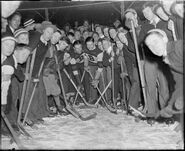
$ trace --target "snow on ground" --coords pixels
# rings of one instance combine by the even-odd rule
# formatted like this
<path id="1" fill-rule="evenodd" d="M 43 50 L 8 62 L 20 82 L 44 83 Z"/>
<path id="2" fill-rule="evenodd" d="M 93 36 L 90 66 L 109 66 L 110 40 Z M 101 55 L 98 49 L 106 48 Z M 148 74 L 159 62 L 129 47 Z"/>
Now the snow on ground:
<path id="1" fill-rule="evenodd" d="M 36 130 L 29 127 L 25 126 L 25 128 L 32 136 L 31 140 L 26 138 L 26 137 L 22 135 L 19 137 L 23 145 L 29 149 L 180 149 L 184 148 L 182 141 L 182 136 L 181 132 L 176 132 L 170 129 L 169 125 L 163 124 L 159 124 L 157 123 L 152 126 L 148 125 L 145 121 L 135 122 L 134 117 L 126 115 L 125 113 L 121 112 L 116 115 L 111 113 L 105 108 L 98 108 L 94 109 L 78 109 L 79 112 L 84 116 L 97 112 L 96 118 L 88 121 L 82 121 L 73 117 L 72 115 L 64 116 L 57 116 L 53 118 L 45 118 L 45 125 L 36 125 L 40 128 Z M 1 144 L 1 149 L 8 149 L 17 148 L 16 143 L 10 144 L 10 139 L 6 137 L 2 137 Z"/>

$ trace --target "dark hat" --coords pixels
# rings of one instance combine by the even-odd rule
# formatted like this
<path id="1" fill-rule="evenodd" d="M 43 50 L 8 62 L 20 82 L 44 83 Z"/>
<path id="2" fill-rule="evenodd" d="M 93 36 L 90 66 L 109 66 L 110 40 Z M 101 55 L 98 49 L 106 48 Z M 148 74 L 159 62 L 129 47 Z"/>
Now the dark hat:
<path id="1" fill-rule="evenodd" d="M 24 27 L 26 27 L 36 22 L 35 21 L 34 19 L 28 19 L 24 21 L 26 22 L 22 23 L 24 24 Z"/>
<path id="2" fill-rule="evenodd" d="M 53 28 L 55 33 L 57 29 L 57 27 L 50 22 L 48 21 L 43 21 L 41 24 L 41 29 L 42 31 L 49 27 Z"/>
<path id="3" fill-rule="evenodd" d="M 6 40 L 12 40 L 16 42 L 16 40 L 12 35 L 7 32 L 4 32 L 3 34 L 2 32 L 1 41 L 2 42 Z"/>
<path id="4" fill-rule="evenodd" d="M 15 37 L 17 37 L 21 34 L 28 34 L 28 31 L 23 28 L 20 28 L 16 30 L 14 34 Z"/>

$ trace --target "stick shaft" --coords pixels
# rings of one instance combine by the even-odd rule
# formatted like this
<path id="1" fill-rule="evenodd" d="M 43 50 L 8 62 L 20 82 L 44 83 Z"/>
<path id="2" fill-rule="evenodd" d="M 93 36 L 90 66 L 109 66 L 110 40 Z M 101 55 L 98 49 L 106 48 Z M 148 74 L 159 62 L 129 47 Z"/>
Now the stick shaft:
<path id="1" fill-rule="evenodd" d="M 27 86 L 25 92 L 24 100 L 26 99 L 30 99 L 28 98 L 31 81 L 31 78 L 33 70 L 33 68 L 35 60 L 36 52 L 36 48 L 33 52 L 32 56 L 31 61 L 30 69 L 28 69 L 30 79 L 28 79 Z M 27 109 L 23 109 L 25 110 Z M 26 111 L 22 111 L 24 112 Z M 23 102 L 24 102 L 24 101 L 23 100 Z"/>
<path id="2" fill-rule="evenodd" d="M 27 82 L 27 81 L 26 77 L 23 84 L 23 87 L 21 97 L 20 105 L 18 114 L 17 123 L 19 124 L 20 123 L 20 119 L 22 111 L 23 103 L 25 95 Z M 30 63 L 30 55 L 26 63 L 26 69 L 25 73 L 28 74 L 29 67 Z"/>
<path id="3" fill-rule="evenodd" d="M 75 99 L 73 103 L 74 105 L 76 101 L 79 94 L 77 91 L 75 98 Z M 85 71 L 84 69 L 83 74 L 81 78 L 81 83 L 83 80 L 85 75 Z"/>
<path id="4" fill-rule="evenodd" d="M 147 109 L 147 101 L 146 96 L 145 85 L 144 76 L 142 72 L 140 61 L 140 59 L 138 47 L 137 41 L 136 34 L 133 22 L 131 19 L 132 32 L 133 30 L 134 43 L 136 51 L 136 55 L 138 64 L 139 73 L 142 87 L 143 97 L 144 97 L 145 109 Z"/>
<path id="5" fill-rule="evenodd" d="M 30 107 L 35 93 L 36 88 L 39 82 L 37 82 L 34 86 L 31 96 L 29 100 L 29 103 L 24 117 L 23 124 L 24 126 L 25 122 L 25 121 L 29 112 Z M 45 59 L 45 57 L 41 64 L 38 74 L 38 79 L 40 77 L 41 71 L 42 71 Z"/>
<path id="6" fill-rule="evenodd" d="M 13 137 L 13 139 L 20 149 L 26 148 L 21 144 L 21 142 L 17 135 L 13 129 L 5 114 L 2 110 L 1 112 L 1 115 L 3 119 L 5 122 L 5 123 L 7 126 Z"/>

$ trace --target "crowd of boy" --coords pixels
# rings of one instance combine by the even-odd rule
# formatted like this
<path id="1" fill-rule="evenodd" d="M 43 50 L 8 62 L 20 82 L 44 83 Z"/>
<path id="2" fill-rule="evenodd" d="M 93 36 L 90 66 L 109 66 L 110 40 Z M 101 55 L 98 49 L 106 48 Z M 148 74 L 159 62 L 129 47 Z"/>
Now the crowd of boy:
<path id="1" fill-rule="evenodd" d="M 30 81 L 23 104 L 21 116 L 22 121 L 29 106 L 29 111 L 25 123 L 32 127 L 36 124 L 43 124 L 43 117 L 54 117 L 58 113 L 63 116 L 68 115 L 63 98 L 67 97 L 69 102 L 78 104 L 82 102 L 80 96 L 76 94 L 74 86 L 63 71 L 64 68 L 89 104 L 95 104 L 100 95 L 96 87 L 98 87 L 102 93 L 108 84 L 112 79 L 112 83 L 108 88 L 106 92 L 106 100 L 112 107 L 117 109 L 120 105 L 124 109 L 124 105 L 128 104 L 137 110 L 141 110 L 146 104 L 147 112 L 150 116 L 149 120 L 154 122 L 159 120 L 159 117 L 170 121 L 174 121 L 174 114 L 182 114 L 183 106 L 183 95 L 182 91 L 183 71 L 183 47 L 182 49 L 183 31 L 183 5 L 182 1 L 165 1 L 159 2 L 147 2 L 143 5 L 142 12 L 146 20 L 142 21 L 134 9 L 130 8 L 125 11 L 125 20 L 123 24 L 117 19 L 112 26 L 107 26 L 96 24 L 90 24 L 86 19 L 80 27 L 76 20 L 74 28 L 67 24 L 61 29 L 47 20 L 36 24 L 34 19 L 30 18 L 24 21 L 23 26 L 21 26 L 21 14 L 17 11 L 7 18 L 7 25 L 2 26 L 1 49 L 1 66 L 2 72 L 1 97 L 2 99 L 1 108 L 6 114 L 14 130 L 18 132 L 17 120 L 24 80 Z M 145 83 L 146 103 L 144 104 L 141 84 L 140 79 L 144 75 Z M 60 70 L 66 96 L 62 96 L 58 72 L 58 68 Z M 142 76 L 139 71 L 136 50 L 138 46 L 141 60 L 138 61 L 142 66 Z M 32 73 L 26 73 L 26 61 L 31 57 L 30 66 Z M 28 104 L 35 85 L 37 86 L 30 106 Z M 6 126 L 2 124 L 1 128 L 3 133 L 6 134 Z M 136 31 L 136 35 L 133 35 L 132 22 Z M 137 47 L 134 43 L 134 36 L 137 36 Z M 99 103 L 105 108 L 105 103 Z M 128 113 L 133 114 L 132 109 Z M 56 63 L 56 56 L 59 63 Z M 54 108 L 58 111 L 50 110 Z M 4 20 L 2 24 L 6 24 Z"/>

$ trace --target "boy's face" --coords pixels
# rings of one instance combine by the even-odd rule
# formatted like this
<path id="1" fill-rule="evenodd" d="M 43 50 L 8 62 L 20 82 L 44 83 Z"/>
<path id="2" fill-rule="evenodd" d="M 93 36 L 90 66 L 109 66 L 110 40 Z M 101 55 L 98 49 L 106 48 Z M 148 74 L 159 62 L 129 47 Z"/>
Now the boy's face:
<path id="1" fill-rule="evenodd" d="M 104 41 L 103 39 L 102 44 L 104 50 L 108 50 L 111 45 L 109 41 L 105 40 Z"/>
<path id="2" fill-rule="evenodd" d="M 104 28 L 103 32 L 106 37 L 109 37 L 108 28 Z"/>
<path id="3" fill-rule="evenodd" d="M 51 38 L 54 32 L 54 29 L 50 27 L 47 27 L 47 28 L 43 30 L 43 38 L 47 41 L 49 41 Z"/>
<path id="4" fill-rule="evenodd" d="M 76 40 L 80 40 L 81 35 L 79 31 L 76 31 L 74 35 Z"/>
<path id="5" fill-rule="evenodd" d="M 68 45 L 64 40 L 60 40 L 59 42 L 59 46 L 60 50 L 65 50 L 66 49 Z"/>
<path id="6" fill-rule="evenodd" d="M 21 17 L 19 15 L 15 15 L 10 21 L 9 23 L 11 27 L 15 30 L 19 28 L 21 21 Z"/>
<path id="7" fill-rule="evenodd" d="M 70 35 L 68 35 L 68 37 L 71 43 L 73 43 L 74 37 Z"/>
<path id="8" fill-rule="evenodd" d="M 76 44 L 74 47 L 76 53 L 81 54 L 82 52 L 82 45 L 80 44 Z"/>
<path id="9" fill-rule="evenodd" d="M 52 36 L 51 41 L 52 44 L 55 44 L 60 40 L 61 36 L 59 32 L 55 32 Z"/>
<path id="10" fill-rule="evenodd" d="M 28 46 L 29 42 L 29 38 L 28 34 L 24 33 L 26 34 L 21 34 L 15 39 L 17 39 L 17 43 L 20 43 L 27 44 Z"/>
<path id="11" fill-rule="evenodd" d="M 154 15 L 152 9 L 149 7 L 147 7 L 142 10 L 144 16 L 147 20 L 152 21 L 154 17 Z"/>
<path id="12" fill-rule="evenodd" d="M 129 43 L 128 42 L 126 37 L 124 33 L 120 32 L 119 34 L 118 32 L 118 37 L 120 41 L 121 42 L 125 44 Z"/>
<path id="13" fill-rule="evenodd" d="M 164 11 L 162 7 L 159 7 L 156 12 L 157 14 L 162 20 L 167 21 L 168 21 L 169 17 L 168 16 Z"/>
<path id="14" fill-rule="evenodd" d="M 95 30 L 98 34 L 101 34 L 102 32 L 101 27 L 97 26 Z"/>
<path id="15" fill-rule="evenodd" d="M 102 41 L 101 43 L 99 40 L 98 44 L 98 48 L 103 51 Z"/>
<path id="16" fill-rule="evenodd" d="M 97 42 L 99 38 L 100 37 L 96 34 L 93 34 L 94 41 Z"/>
<path id="17" fill-rule="evenodd" d="M 18 63 L 22 64 L 26 62 L 27 59 L 30 54 L 30 51 L 29 50 L 25 48 L 25 49 L 22 50 L 17 52 L 18 56 L 17 54 L 17 59 Z"/>
<path id="18" fill-rule="evenodd" d="M 83 33 L 83 38 L 85 39 L 89 36 L 89 32 L 87 31 Z"/>
<path id="19" fill-rule="evenodd" d="M 150 35 L 146 38 L 145 42 L 148 47 L 152 52 L 154 54 L 158 56 L 163 56 L 164 52 L 166 48 L 166 44 L 162 38 L 162 37 L 155 35 Z"/>
<path id="20" fill-rule="evenodd" d="M 115 29 L 112 29 L 108 32 L 110 33 L 110 37 L 113 39 L 116 37 L 117 33 Z"/>
<path id="21" fill-rule="evenodd" d="M 15 47 L 15 41 L 11 40 L 5 40 L 7 41 L 3 41 L 1 46 L 2 54 L 6 56 L 10 56 L 13 52 Z"/>
<path id="22" fill-rule="evenodd" d="M 116 42 L 116 46 L 120 49 L 124 48 L 123 47 L 123 43 L 121 41 L 117 40 Z"/>
<path id="23" fill-rule="evenodd" d="M 61 34 L 61 37 L 65 37 L 66 35 L 64 30 L 60 30 Z"/>
<path id="24" fill-rule="evenodd" d="M 91 50 L 93 50 L 95 46 L 94 42 L 92 41 L 88 41 L 86 44 L 88 49 Z"/>

